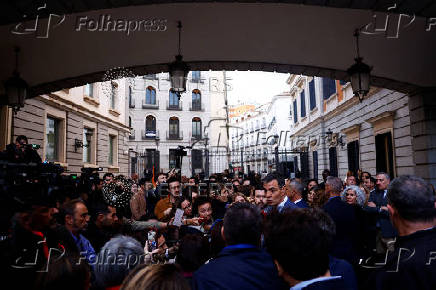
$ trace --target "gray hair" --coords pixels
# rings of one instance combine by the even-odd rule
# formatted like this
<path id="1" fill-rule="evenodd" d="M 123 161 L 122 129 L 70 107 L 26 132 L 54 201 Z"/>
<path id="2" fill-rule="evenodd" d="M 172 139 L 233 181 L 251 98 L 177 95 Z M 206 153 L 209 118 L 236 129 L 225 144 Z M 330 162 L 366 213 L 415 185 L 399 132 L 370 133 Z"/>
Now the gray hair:
<path id="1" fill-rule="evenodd" d="M 366 200 L 366 196 L 364 192 L 357 186 L 355 185 L 350 185 L 352 186 L 348 186 L 342 191 L 341 195 L 341 199 L 344 201 L 346 201 L 346 192 L 349 190 L 353 190 L 356 194 L 356 200 L 358 205 L 362 207 L 364 206 Z"/>
<path id="2" fill-rule="evenodd" d="M 326 182 L 332 189 L 335 193 L 340 193 L 342 190 L 342 182 L 340 178 L 331 176 L 328 176 Z"/>
<path id="3" fill-rule="evenodd" d="M 390 176 L 388 176 L 390 175 L 384 172 L 379 172 L 375 175 L 377 176 L 378 175 L 384 175 L 384 176 L 387 180 L 391 180 Z"/>
<path id="4" fill-rule="evenodd" d="M 292 180 L 290 183 L 291 188 L 292 188 L 300 194 L 302 194 L 304 190 L 304 186 L 299 182 L 295 180 Z"/>
<path id="5" fill-rule="evenodd" d="M 394 179 L 388 187 L 387 195 L 388 203 L 396 209 L 400 217 L 408 221 L 415 222 L 423 221 L 424 222 L 433 221 L 436 216 L 436 210 L 435 205 L 436 197 L 430 184 L 419 177 L 411 175 L 405 175 Z"/>
<path id="6" fill-rule="evenodd" d="M 97 282 L 99 286 L 105 288 L 120 285 L 131 270 L 139 264 L 142 264 L 145 256 L 143 248 L 140 243 L 140 242 L 133 238 L 126 236 L 120 236 L 115 237 L 108 241 L 100 251 L 98 255 L 95 267 L 95 273 Z"/>

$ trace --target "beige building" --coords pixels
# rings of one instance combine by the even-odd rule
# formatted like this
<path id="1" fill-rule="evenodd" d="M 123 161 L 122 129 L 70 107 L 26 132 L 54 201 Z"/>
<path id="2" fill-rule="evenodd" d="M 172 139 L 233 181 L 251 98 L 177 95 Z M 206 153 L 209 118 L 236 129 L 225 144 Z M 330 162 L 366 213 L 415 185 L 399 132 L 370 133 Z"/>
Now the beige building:
<path id="1" fill-rule="evenodd" d="M 258 173 L 267 171 L 268 146 L 267 141 L 267 110 L 271 107 L 271 103 L 258 106 L 245 104 L 236 106 L 231 109 L 232 113 L 231 124 L 231 156 L 232 165 L 235 171 L 242 171 L 246 173 L 253 171 L 258 172 Z"/>
<path id="2" fill-rule="evenodd" d="M 38 152 L 43 161 L 58 163 L 69 173 L 80 173 L 82 167 L 103 167 L 103 172 L 111 172 L 123 174 L 127 174 L 128 164 L 127 156 L 128 152 L 127 142 L 129 131 L 126 125 L 126 112 L 125 101 L 128 90 L 128 82 L 124 79 L 100 83 L 96 83 L 64 90 L 26 100 L 25 105 L 17 114 L 12 116 L 11 136 L 13 141 L 19 135 L 27 135 L 29 143 L 41 145 Z"/>
<path id="3" fill-rule="evenodd" d="M 290 138 L 286 141 L 288 145 L 299 153 L 294 155 L 292 166 L 299 170 L 303 178 L 316 178 L 320 180 L 322 170 L 329 169 L 331 174 L 344 178 L 348 170 L 355 172 L 359 169 L 369 172 L 373 175 L 380 171 L 387 172 L 393 177 L 406 174 L 420 174 L 416 170 L 416 166 L 412 147 L 411 124 L 409 110 L 409 99 L 407 95 L 386 89 L 372 88 L 369 93 L 361 103 L 353 94 L 350 83 L 325 78 L 291 75 L 287 82 L 290 84 L 292 121 Z"/>

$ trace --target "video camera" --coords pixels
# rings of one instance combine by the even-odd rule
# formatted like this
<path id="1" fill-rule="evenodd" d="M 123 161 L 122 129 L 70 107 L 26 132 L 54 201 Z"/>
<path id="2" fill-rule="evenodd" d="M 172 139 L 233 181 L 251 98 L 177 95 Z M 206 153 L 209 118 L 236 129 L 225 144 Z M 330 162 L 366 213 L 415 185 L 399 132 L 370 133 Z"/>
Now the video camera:
<path id="1" fill-rule="evenodd" d="M 175 152 L 175 155 L 180 157 L 181 156 L 187 156 L 187 151 L 185 150 L 187 147 L 179 145 Z"/>
<path id="2" fill-rule="evenodd" d="M 104 170 L 103 169 L 102 167 L 83 167 L 84 168 L 81 168 L 82 175 L 81 173 L 80 183 L 84 186 L 89 190 L 91 189 L 92 185 L 97 184 L 100 180 L 99 172 Z"/>

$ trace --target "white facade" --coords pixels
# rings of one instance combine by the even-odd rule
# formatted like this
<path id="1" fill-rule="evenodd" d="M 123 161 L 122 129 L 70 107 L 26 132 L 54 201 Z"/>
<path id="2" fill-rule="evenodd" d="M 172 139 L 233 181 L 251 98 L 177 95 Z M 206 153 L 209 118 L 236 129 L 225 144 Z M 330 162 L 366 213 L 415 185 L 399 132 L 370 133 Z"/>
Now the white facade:
<path id="1" fill-rule="evenodd" d="M 225 71 L 214 71 L 209 73 L 209 80 L 210 88 L 209 95 L 211 111 L 210 112 L 210 120 L 204 131 L 208 139 L 209 171 L 210 174 L 217 173 L 221 173 L 226 169 L 228 169 L 230 155 L 229 142 L 230 127 L 228 125 L 227 89 L 228 89 L 226 73 Z"/>
<path id="2" fill-rule="evenodd" d="M 266 133 L 267 123 L 266 105 L 259 106 L 252 110 L 248 110 L 239 116 L 232 118 L 231 129 L 231 159 L 233 168 L 238 171 L 242 170 L 246 173 L 251 171 L 260 172 L 267 172 L 267 156 Z"/>
<path id="3" fill-rule="evenodd" d="M 290 136 L 292 112 L 291 109 L 291 100 L 289 92 L 274 96 L 267 110 L 267 116 L 268 124 L 266 136 L 268 147 L 268 165 L 269 171 L 278 170 L 277 163 L 291 161 L 291 154 L 289 153 L 291 149 L 290 144 L 286 141 Z"/>
<path id="4" fill-rule="evenodd" d="M 134 89 L 131 93 L 128 113 L 132 130 L 129 142 L 129 146 L 131 153 L 131 171 L 133 172 L 136 164 L 137 173 L 142 174 L 144 169 L 151 171 L 151 166 L 156 166 L 155 169 L 165 172 L 169 171 L 171 167 L 179 167 L 179 163 L 175 161 L 170 150 L 175 150 L 180 146 L 198 148 L 203 153 L 204 126 L 209 123 L 211 111 L 209 92 L 209 72 L 195 72 L 194 79 L 191 71 L 188 76 L 187 91 L 180 96 L 180 101 L 170 93 L 171 86 L 168 77 L 168 73 L 164 73 L 135 78 Z M 192 150 L 186 148 L 187 156 L 182 157 L 181 174 L 187 176 L 204 171 L 204 168 L 192 169 Z M 158 152 L 158 160 L 140 160 L 147 159 L 147 152 L 154 152 Z M 198 94 L 201 100 L 197 102 L 193 100 L 193 94 Z M 197 123 L 193 132 L 193 120 Z M 150 121 L 147 126 L 147 118 L 155 121 Z M 204 164 L 204 155 L 200 161 Z M 200 120 L 200 128 L 197 127 Z"/>

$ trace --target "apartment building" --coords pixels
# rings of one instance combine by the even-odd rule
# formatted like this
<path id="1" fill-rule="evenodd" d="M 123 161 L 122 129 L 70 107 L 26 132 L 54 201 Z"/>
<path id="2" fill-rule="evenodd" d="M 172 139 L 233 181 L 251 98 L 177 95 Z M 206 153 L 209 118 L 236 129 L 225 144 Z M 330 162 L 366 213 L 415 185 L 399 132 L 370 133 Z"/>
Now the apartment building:
<path id="1" fill-rule="evenodd" d="M 80 173 L 82 167 L 103 167 L 103 172 L 110 172 L 122 174 L 128 174 L 128 151 L 127 142 L 129 129 L 126 123 L 125 105 L 125 97 L 129 89 L 128 81 L 124 79 L 89 84 L 60 91 L 26 100 L 25 105 L 17 114 L 12 117 L 12 130 L 11 134 L 14 141 L 17 135 L 27 135 L 29 143 L 41 145 L 38 152 L 43 161 L 56 163 L 61 165 L 67 173 Z"/>
<path id="2" fill-rule="evenodd" d="M 168 73 L 153 74 L 135 78 L 134 85 L 128 93 L 128 125 L 131 129 L 128 142 L 129 146 L 130 173 L 137 173 L 142 176 L 146 173 L 151 174 L 153 170 L 157 172 L 161 171 L 166 172 L 173 168 L 179 169 L 182 175 L 189 176 L 199 173 L 205 173 L 205 137 L 204 129 L 209 123 L 211 111 L 209 92 L 210 83 L 209 72 L 194 71 L 189 73 L 186 93 L 178 94 L 172 90 Z M 186 152 L 186 156 L 181 156 L 181 149 Z"/>
<path id="3" fill-rule="evenodd" d="M 401 93 L 382 88 L 372 88 L 367 96 L 361 101 L 353 95 L 350 83 L 326 78 L 291 75 L 287 81 L 290 86 L 290 90 L 292 106 L 291 136 L 287 141 L 296 152 L 293 156 L 293 163 L 289 165 L 300 172 L 303 178 L 312 178 L 321 179 L 321 171 L 328 168 L 332 175 L 344 178 L 348 171 L 356 173 L 359 168 L 374 175 L 378 171 L 386 172 L 393 177 L 405 174 L 415 174 L 415 162 L 412 147 L 412 141 L 408 102 L 410 97 Z"/>

